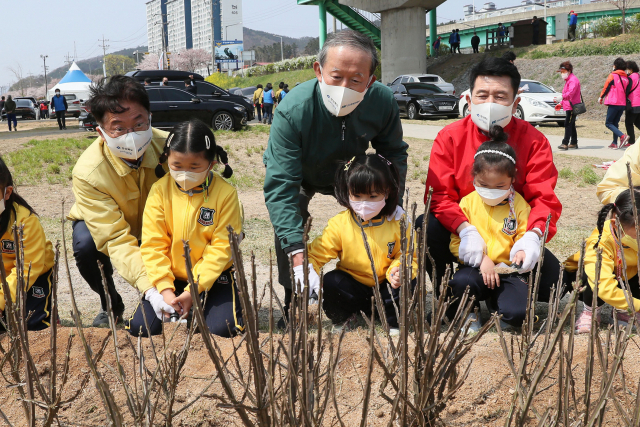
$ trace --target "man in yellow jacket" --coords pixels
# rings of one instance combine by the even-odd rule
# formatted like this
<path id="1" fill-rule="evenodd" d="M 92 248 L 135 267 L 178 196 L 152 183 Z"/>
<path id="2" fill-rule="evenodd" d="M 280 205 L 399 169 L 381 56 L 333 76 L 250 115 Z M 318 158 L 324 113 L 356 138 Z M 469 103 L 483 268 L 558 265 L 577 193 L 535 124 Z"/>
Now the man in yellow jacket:
<path id="1" fill-rule="evenodd" d="M 256 115 L 259 123 L 260 122 L 262 121 L 262 116 L 263 92 L 264 90 L 262 84 L 258 84 L 256 89 L 254 92 L 252 101 L 256 110 Z"/>
<path id="2" fill-rule="evenodd" d="M 73 190 L 76 201 L 68 217 L 73 221 L 73 248 L 77 266 L 82 276 L 93 290 L 100 296 L 101 310 L 93 322 L 96 327 L 108 325 L 106 298 L 98 264 L 98 260 L 103 266 L 114 315 L 122 320 L 124 304 L 114 285 L 113 276 L 113 265 L 126 281 L 144 293 L 153 287 L 147 277 L 139 246 L 141 236 L 143 211 L 150 188 L 158 179 L 155 172 L 168 133 L 151 128 L 150 102 L 144 87 L 130 77 L 114 76 L 106 83 L 93 87 L 88 105 L 99 125 L 96 130 L 100 136 L 81 156 L 73 170 Z M 156 296 L 149 291 L 144 297 L 149 301 Z"/>

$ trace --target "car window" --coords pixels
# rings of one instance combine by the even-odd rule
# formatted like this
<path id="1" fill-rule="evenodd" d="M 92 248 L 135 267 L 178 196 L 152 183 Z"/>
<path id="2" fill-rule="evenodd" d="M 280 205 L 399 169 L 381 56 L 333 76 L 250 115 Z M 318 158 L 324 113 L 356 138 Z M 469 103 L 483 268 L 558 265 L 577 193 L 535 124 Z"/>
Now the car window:
<path id="1" fill-rule="evenodd" d="M 32 102 L 29 100 L 23 99 L 21 99 L 16 101 L 16 106 L 19 107 L 30 107 L 32 106 Z"/>
<path id="2" fill-rule="evenodd" d="M 187 92 L 179 90 L 172 88 L 168 88 L 164 89 L 158 89 L 162 91 L 162 95 L 165 101 L 180 102 L 190 102 L 193 97 L 193 95 Z"/>
<path id="3" fill-rule="evenodd" d="M 439 81 L 437 76 L 425 76 L 423 77 L 419 77 L 419 81 L 425 83 L 436 83 Z"/>
<path id="4" fill-rule="evenodd" d="M 161 94 L 159 89 L 148 89 L 147 92 L 150 102 L 161 102 L 162 100 Z"/>
<path id="5" fill-rule="evenodd" d="M 401 83 L 405 83 L 409 81 L 409 77 L 407 76 L 403 76 L 401 82 Z"/>
<path id="6" fill-rule="evenodd" d="M 444 92 L 436 86 L 432 85 L 425 85 L 423 84 L 418 86 L 408 87 L 408 93 L 411 95 L 418 95 L 416 96 L 435 94 L 440 94 Z"/>
<path id="7" fill-rule="evenodd" d="M 401 81 L 401 77 L 399 77 L 397 78 L 393 81 L 391 85 L 394 86 L 400 83 Z"/>
<path id="8" fill-rule="evenodd" d="M 65 94 L 61 96 L 64 96 L 67 101 L 72 101 L 76 99 L 76 95 L 72 94 Z"/>
<path id="9" fill-rule="evenodd" d="M 524 93 L 555 93 L 552 89 L 539 82 L 530 81 L 526 82 L 520 82 L 520 88 L 525 88 Z"/>
<path id="10" fill-rule="evenodd" d="M 226 95 L 226 94 L 213 85 L 203 81 L 196 81 L 196 85 L 197 89 L 199 95 L 213 95 L 215 94 Z"/>
<path id="11" fill-rule="evenodd" d="M 405 92 L 406 90 L 405 86 L 401 84 L 399 85 L 398 86 L 398 92 L 401 93 Z"/>

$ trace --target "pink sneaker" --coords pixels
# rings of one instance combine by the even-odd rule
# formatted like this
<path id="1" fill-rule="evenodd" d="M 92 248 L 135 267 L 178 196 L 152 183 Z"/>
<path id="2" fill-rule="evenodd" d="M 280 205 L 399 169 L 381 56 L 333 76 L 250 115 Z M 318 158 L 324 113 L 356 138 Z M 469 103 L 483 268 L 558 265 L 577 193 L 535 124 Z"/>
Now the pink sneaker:
<path id="1" fill-rule="evenodd" d="M 620 139 L 619 148 L 619 149 L 624 147 L 629 141 L 630 139 L 629 135 L 625 134 L 624 133 Z"/>
<path id="2" fill-rule="evenodd" d="M 591 329 L 592 320 L 593 314 L 593 310 L 584 309 L 583 310 L 576 322 L 575 327 L 576 325 L 576 333 L 581 334 L 590 333 Z M 596 308 L 596 323 L 599 324 L 601 320 L 600 311 Z"/>
<path id="3" fill-rule="evenodd" d="M 631 315 L 625 310 L 620 310 L 616 309 L 617 320 L 619 329 L 620 328 L 625 328 L 628 324 L 631 319 Z M 640 324 L 640 313 L 635 313 L 636 319 L 637 319 L 637 323 Z"/>

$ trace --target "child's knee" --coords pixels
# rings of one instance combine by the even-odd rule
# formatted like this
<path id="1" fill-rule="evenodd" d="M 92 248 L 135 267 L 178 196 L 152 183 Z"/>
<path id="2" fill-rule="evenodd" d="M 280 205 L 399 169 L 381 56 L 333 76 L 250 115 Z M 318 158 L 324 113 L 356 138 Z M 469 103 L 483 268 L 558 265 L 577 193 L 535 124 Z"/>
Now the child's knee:
<path id="1" fill-rule="evenodd" d="M 507 323 L 513 326 L 517 327 L 521 327 L 523 323 L 526 316 L 526 306 L 519 307 L 517 306 L 509 306 L 505 307 L 499 307 L 498 313 L 502 315 L 502 320 Z"/>

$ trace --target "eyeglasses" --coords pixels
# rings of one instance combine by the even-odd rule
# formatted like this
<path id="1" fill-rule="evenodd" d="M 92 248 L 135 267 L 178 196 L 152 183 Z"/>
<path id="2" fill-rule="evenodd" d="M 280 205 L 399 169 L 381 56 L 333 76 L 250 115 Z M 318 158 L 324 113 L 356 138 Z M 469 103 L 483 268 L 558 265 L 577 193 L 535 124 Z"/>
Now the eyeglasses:
<path id="1" fill-rule="evenodd" d="M 148 130 L 150 126 L 150 120 L 145 120 L 138 123 L 132 128 L 127 128 L 118 125 L 111 129 L 105 129 L 108 134 L 113 138 L 117 138 L 121 136 L 125 135 L 130 132 L 143 132 Z"/>

